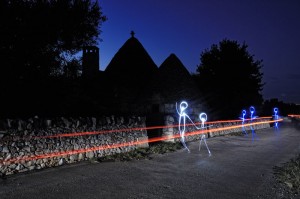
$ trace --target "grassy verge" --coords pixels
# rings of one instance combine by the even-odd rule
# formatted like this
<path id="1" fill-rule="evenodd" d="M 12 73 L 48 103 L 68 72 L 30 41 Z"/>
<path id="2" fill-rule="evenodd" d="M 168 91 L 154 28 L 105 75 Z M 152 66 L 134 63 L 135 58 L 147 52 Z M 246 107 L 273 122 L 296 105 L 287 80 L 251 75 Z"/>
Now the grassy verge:
<path id="1" fill-rule="evenodd" d="M 102 162 L 122 161 L 138 160 L 143 159 L 151 159 L 150 155 L 153 154 L 162 154 L 175 151 L 182 148 L 182 147 L 181 143 L 177 142 L 178 143 L 172 143 L 163 142 L 159 143 L 155 143 L 153 144 L 148 148 L 142 148 L 126 153 L 122 153 L 106 156 L 97 159 L 97 161 Z"/>
<path id="2" fill-rule="evenodd" d="M 233 132 L 228 134 L 222 135 L 219 136 L 244 136 L 246 135 L 242 132 Z"/>
<path id="3" fill-rule="evenodd" d="M 279 182 L 284 184 L 288 189 L 291 193 L 295 194 L 299 194 L 300 192 L 300 154 L 294 159 L 292 159 L 288 162 L 283 164 L 283 166 L 274 168 L 276 178 Z"/>

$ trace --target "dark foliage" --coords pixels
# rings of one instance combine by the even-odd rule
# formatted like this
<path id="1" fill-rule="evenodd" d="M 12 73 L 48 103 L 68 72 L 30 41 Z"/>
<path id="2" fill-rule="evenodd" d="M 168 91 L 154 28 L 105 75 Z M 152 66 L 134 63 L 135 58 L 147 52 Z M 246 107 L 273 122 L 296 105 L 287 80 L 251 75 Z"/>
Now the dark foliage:
<path id="1" fill-rule="evenodd" d="M 276 106 L 278 108 L 279 112 L 278 114 L 281 116 L 286 116 L 289 114 L 300 114 L 300 107 L 295 104 L 291 103 L 284 103 L 283 101 L 279 101 L 279 100 L 275 98 L 273 99 L 267 100 L 264 102 L 262 110 L 264 116 L 265 115 L 270 115 L 274 114 L 273 110 Z"/>
<path id="2" fill-rule="evenodd" d="M 96 115 L 100 113 L 104 113 L 105 110 L 100 108 L 103 101 L 99 95 L 103 92 L 103 88 L 96 88 L 92 85 L 97 85 L 99 81 L 85 81 L 80 78 L 53 77 L 45 80 L 25 80 L 11 85 L 7 88 L 3 89 L 1 93 L 1 97 L 0 110 L 1 108 L 0 117 L 2 118 L 11 117 L 9 118 L 21 117 L 25 118 L 34 116 L 36 115 L 45 117 L 64 116 L 85 116 Z"/>
<path id="3" fill-rule="evenodd" d="M 12 1 L 8 0 L 2 0 L 0 3 L 0 57 L 1 61 L 0 70 L 0 96 L 1 100 L 0 109 L 0 117 L 7 117 L 41 115 L 58 115 L 85 114 L 98 111 L 99 107 L 96 101 L 99 97 L 92 88 L 79 78 L 81 69 L 81 61 L 77 53 L 82 50 L 83 46 L 98 44 L 100 31 L 100 25 L 107 19 L 102 13 L 98 1 L 88 0 L 16 0 Z"/>
<path id="4" fill-rule="evenodd" d="M 1 78 L 7 78 L 17 80 L 21 79 L 44 78 L 53 75 L 63 74 L 64 67 L 73 62 L 77 59 L 73 55 L 80 51 L 84 45 L 89 45 L 96 44 L 100 33 L 99 25 L 106 19 L 103 15 L 97 1 L 85 0 L 40 0 L 42 1 L 30 0 L 26 1 L 20 0 L 11 1 L 9 0 L 2 0 L 0 3 L 0 40 Z"/>
<path id="5" fill-rule="evenodd" d="M 300 194 L 300 156 L 299 154 L 296 158 L 292 159 L 288 162 L 284 163 L 281 167 L 277 167 L 277 166 L 273 168 L 276 179 L 279 183 L 282 183 L 286 188 L 287 186 L 288 191 L 290 194 L 294 194 L 296 196 Z"/>
<path id="6" fill-rule="evenodd" d="M 250 105 L 259 106 L 263 101 L 261 93 L 263 85 L 262 80 L 263 74 L 259 71 L 262 67 L 262 61 L 255 61 L 253 56 L 248 53 L 246 44 L 241 45 L 234 41 L 225 39 L 217 45 L 212 45 L 210 49 L 203 52 L 200 59 L 201 62 L 197 69 L 197 72 L 194 76 L 200 89 L 202 94 L 210 108 L 211 117 L 216 119 L 237 118 L 243 109 L 248 109 Z"/>

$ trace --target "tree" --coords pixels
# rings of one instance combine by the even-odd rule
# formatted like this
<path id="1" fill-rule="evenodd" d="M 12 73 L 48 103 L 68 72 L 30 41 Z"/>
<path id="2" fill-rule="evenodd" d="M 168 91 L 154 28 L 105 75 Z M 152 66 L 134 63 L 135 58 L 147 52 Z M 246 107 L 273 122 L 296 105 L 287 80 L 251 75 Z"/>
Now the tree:
<path id="1" fill-rule="evenodd" d="M 259 71 L 262 67 L 262 60 L 254 60 L 254 56 L 249 54 L 247 50 L 248 46 L 244 43 L 241 45 L 236 41 L 224 39 L 217 45 L 212 45 L 210 50 L 207 49 L 201 53 L 200 64 L 197 68 L 197 72 L 194 76 L 201 91 L 204 98 L 205 98 L 211 113 L 214 118 L 238 118 L 243 108 L 244 109 L 249 110 L 249 106 L 253 105 L 257 106 L 262 104 L 263 100 L 261 93 L 263 86 L 262 80 L 263 74 Z"/>
<path id="2" fill-rule="evenodd" d="M 85 46 L 96 45 L 100 39 L 100 28 L 106 18 L 102 13 L 101 8 L 97 0 L 6 0 L 0 0 L 0 62 L 0 96 L 1 100 L 0 107 L 1 112 L 0 117 L 13 116 L 11 117 L 27 116 L 35 114 L 42 115 L 67 114 L 69 110 L 76 111 L 84 99 L 87 105 L 91 102 L 87 100 L 92 98 L 83 95 L 83 88 L 78 77 L 80 73 L 81 60 L 77 53 Z"/>
<path id="3" fill-rule="evenodd" d="M 1 69 L 2 78 L 13 79 L 15 80 L 27 78 L 42 78 L 63 73 L 64 67 L 68 65 L 71 58 L 86 45 L 96 45 L 99 39 L 100 25 L 107 19 L 102 13 L 98 1 L 88 0 L 15 0 L 1 0 L 0 5 L 0 47 Z"/>
<path id="4" fill-rule="evenodd" d="M 286 116 L 289 114 L 299 114 L 300 112 L 300 107 L 293 103 L 286 103 L 282 101 L 280 101 L 276 98 L 271 99 L 267 100 L 264 101 L 262 110 L 265 116 L 266 115 L 274 115 L 274 108 L 277 107 L 278 109 L 278 115 L 282 116 Z"/>

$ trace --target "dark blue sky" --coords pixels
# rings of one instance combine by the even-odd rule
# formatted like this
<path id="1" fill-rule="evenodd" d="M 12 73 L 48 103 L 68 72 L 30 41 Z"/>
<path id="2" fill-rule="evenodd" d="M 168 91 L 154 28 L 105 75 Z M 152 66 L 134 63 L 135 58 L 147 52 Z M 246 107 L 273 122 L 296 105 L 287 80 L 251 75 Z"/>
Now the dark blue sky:
<path id="1" fill-rule="evenodd" d="M 277 98 L 286 102 L 300 103 L 300 0 L 294 0 L 99 0 L 102 10 L 109 19 L 103 24 L 101 37 L 103 40 L 100 44 L 100 70 L 104 70 L 114 55 L 130 36 L 130 30 L 135 31 L 136 37 L 143 45 L 158 66 L 173 52 L 177 55 L 190 72 L 195 72 L 197 66 L 200 62 L 200 54 L 206 49 L 210 48 L 212 44 L 217 44 L 225 38 L 247 44 L 249 53 L 254 55 L 255 60 L 263 60 L 263 69 L 265 86 L 263 92 L 264 99 Z"/>

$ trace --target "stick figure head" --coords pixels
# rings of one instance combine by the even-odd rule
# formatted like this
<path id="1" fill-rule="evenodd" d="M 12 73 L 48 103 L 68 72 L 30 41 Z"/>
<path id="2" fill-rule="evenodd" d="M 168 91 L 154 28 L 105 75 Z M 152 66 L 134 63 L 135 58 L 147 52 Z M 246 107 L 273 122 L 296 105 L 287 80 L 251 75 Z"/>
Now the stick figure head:
<path id="1" fill-rule="evenodd" d="M 250 108 L 250 112 L 252 115 L 255 111 L 255 109 L 252 105 Z"/>
<path id="2" fill-rule="evenodd" d="M 183 101 L 181 102 L 179 108 L 180 106 L 180 110 L 181 114 L 188 106 L 188 103 L 185 101 Z"/>
<path id="3" fill-rule="evenodd" d="M 276 116 L 278 112 L 278 108 L 276 106 L 273 110 L 275 114 Z"/>
<path id="4" fill-rule="evenodd" d="M 199 117 L 200 121 L 204 123 L 205 122 L 207 121 L 207 114 L 203 112 L 201 113 L 200 113 Z"/>
<path id="5" fill-rule="evenodd" d="M 243 118 L 246 114 L 246 110 L 242 110 L 242 112 Z"/>

